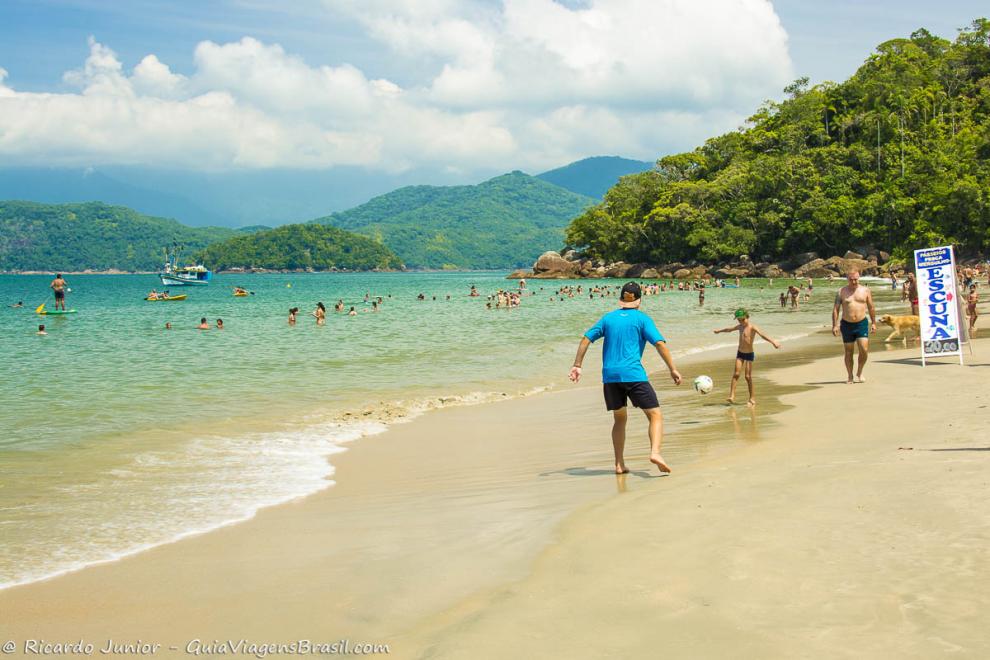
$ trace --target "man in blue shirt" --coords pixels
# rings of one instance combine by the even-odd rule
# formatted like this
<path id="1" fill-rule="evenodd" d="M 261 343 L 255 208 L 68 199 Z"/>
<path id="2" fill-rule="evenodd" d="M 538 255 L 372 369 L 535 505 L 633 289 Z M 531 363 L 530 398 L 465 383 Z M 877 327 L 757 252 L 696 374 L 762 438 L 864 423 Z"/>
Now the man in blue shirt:
<path id="1" fill-rule="evenodd" d="M 638 309 L 641 301 L 641 288 L 636 282 L 629 282 L 622 287 L 618 309 L 603 316 L 582 338 L 569 377 L 574 383 L 580 379 L 583 359 L 589 346 L 600 338 L 604 338 L 602 377 L 606 408 L 613 412 L 612 440 L 615 456 L 615 468 L 617 475 L 629 472 L 624 463 L 625 432 L 627 419 L 627 398 L 634 406 L 643 410 L 649 421 L 649 435 L 651 446 L 650 460 L 662 473 L 671 471 L 660 453 L 662 441 L 662 414 L 656 394 L 648 379 L 642 363 L 642 354 L 647 343 L 654 345 L 676 385 L 682 383 L 682 378 L 675 366 L 665 340 L 650 317 Z"/>

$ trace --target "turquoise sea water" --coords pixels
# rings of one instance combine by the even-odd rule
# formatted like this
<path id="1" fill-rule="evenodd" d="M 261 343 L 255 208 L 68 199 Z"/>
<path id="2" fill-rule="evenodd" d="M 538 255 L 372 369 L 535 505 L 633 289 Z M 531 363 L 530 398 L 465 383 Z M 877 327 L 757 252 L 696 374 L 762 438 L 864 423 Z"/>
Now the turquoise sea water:
<path id="1" fill-rule="evenodd" d="M 147 291 L 160 285 L 154 275 L 69 275 L 68 305 L 79 313 L 65 317 L 38 317 L 33 309 L 43 301 L 52 307 L 48 276 L 0 275 L 0 333 L 4 374 L 0 389 L 0 587 L 32 581 L 248 518 L 259 509 L 331 486 L 332 456 L 345 444 L 437 406 L 467 404 L 563 386 L 580 334 L 615 304 L 615 297 L 588 297 L 588 286 L 621 286 L 621 281 L 532 281 L 520 308 L 486 310 L 486 296 L 500 288 L 517 288 L 500 273 L 369 273 L 365 274 L 318 274 L 218 275 L 208 288 L 172 288 L 190 297 L 182 302 L 144 302 Z M 784 340 L 806 335 L 826 324 L 833 294 L 817 288 L 812 304 L 799 312 L 780 308 L 776 298 L 786 283 L 761 291 L 764 282 L 753 281 L 738 289 L 709 289 L 702 308 L 695 292 L 668 292 L 644 299 L 643 310 L 654 317 L 676 357 L 711 349 L 733 352 L 734 335 L 711 335 L 711 329 L 731 325 L 731 311 L 746 305 L 762 329 Z M 309 313 L 320 300 L 329 308 L 326 327 L 317 327 Z M 582 285 L 584 294 L 561 300 L 554 294 L 563 284 Z M 225 320 L 224 331 L 194 329 L 203 317 Z M 354 318 L 331 311 L 337 298 L 360 311 Z M 593 379 L 601 348 L 592 348 L 585 373 Z M 365 293 L 385 299 L 379 313 L 363 303 Z M 297 327 L 286 325 L 289 307 L 301 308 Z M 255 292 L 245 299 L 231 296 L 233 284 Z M 477 299 L 466 296 L 472 283 L 484 294 Z M 48 336 L 36 336 L 38 322 L 47 324 Z M 655 371 L 660 360 L 650 355 L 647 364 Z M 24 309 L 7 307 L 23 299 Z"/>

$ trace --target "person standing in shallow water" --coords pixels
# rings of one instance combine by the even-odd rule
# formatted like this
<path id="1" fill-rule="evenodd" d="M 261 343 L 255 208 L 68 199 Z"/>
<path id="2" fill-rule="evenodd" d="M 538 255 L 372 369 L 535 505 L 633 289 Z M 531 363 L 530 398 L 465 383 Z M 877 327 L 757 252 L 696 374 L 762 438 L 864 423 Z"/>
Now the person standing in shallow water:
<path id="1" fill-rule="evenodd" d="M 62 274 L 57 274 L 55 279 L 50 284 L 50 288 L 53 290 L 55 298 L 55 309 L 65 311 L 65 294 L 68 287 L 67 282 L 63 279 Z"/>
<path id="2" fill-rule="evenodd" d="M 581 339 L 569 377 L 572 382 L 578 382 L 581 376 L 583 359 L 591 343 L 604 337 L 602 377 L 606 408 L 613 413 L 612 439 L 615 459 L 615 470 L 618 475 L 629 472 L 624 462 L 627 414 L 627 400 L 643 411 L 649 421 L 650 461 L 662 472 L 668 473 L 672 470 L 660 454 L 663 432 L 663 419 L 658 399 L 642 364 L 642 354 L 647 343 L 652 344 L 666 365 L 675 384 L 680 386 L 682 378 L 674 363 L 665 340 L 650 317 L 639 310 L 642 295 L 640 286 L 633 281 L 623 285 L 619 298 L 619 308 L 603 316 Z"/>
<path id="3" fill-rule="evenodd" d="M 847 286 L 843 287 L 836 295 L 832 316 L 833 325 L 832 332 L 835 337 L 841 333 L 844 347 L 844 360 L 847 372 L 847 384 L 866 382 L 863 373 L 868 357 L 869 341 L 869 333 L 876 331 L 876 314 L 871 291 L 867 286 L 859 284 L 860 275 L 859 271 L 850 271 L 847 275 Z M 858 365 L 855 378 L 853 374 L 854 351 L 858 345 L 859 350 Z M 866 321 L 869 314 L 869 323 Z"/>

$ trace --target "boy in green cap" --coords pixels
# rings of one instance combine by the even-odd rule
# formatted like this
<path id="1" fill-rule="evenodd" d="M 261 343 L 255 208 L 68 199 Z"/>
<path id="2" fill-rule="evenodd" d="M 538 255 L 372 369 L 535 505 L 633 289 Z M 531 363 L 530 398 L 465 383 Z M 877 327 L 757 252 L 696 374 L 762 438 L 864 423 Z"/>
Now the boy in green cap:
<path id="1" fill-rule="evenodd" d="M 752 373 L 752 369 L 755 358 L 753 347 L 755 336 L 759 336 L 772 345 L 776 349 L 780 349 L 780 343 L 762 332 L 759 328 L 750 322 L 748 312 L 741 308 L 735 311 L 734 315 L 737 325 L 726 328 L 714 330 L 715 334 L 739 331 L 739 341 L 733 374 L 730 387 L 730 393 L 727 401 L 734 405 L 736 389 L 740 374 L 744 372 L 748 387 L 749 396 L 748 405 L 752 406 L 756 405 Z"/>

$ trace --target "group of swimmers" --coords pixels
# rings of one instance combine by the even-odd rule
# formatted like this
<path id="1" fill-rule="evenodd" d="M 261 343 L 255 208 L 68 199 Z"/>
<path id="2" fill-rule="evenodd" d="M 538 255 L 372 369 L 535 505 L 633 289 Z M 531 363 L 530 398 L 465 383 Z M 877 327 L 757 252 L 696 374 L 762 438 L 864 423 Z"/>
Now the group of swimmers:
<path id="1" fill-rule="evenodd" d="M 809 302 L 811 299 L 811 294 L 814 286 L 813 279 L 809 277 L 806 283 L 802 283 L 800 288 L 792 284 L 788 286 L 787 290 L 783 292 L 779 295 L 779 301 L 781 308 L 785 308 L 789 299 L 791 308 L 798 308 L 802 297 L 804 302 Z"/>
<path id="2" fill-rule="evenodd" d="M 327 310 L 324 303 L 321 301 L 316 303 L 315 309 L 310 313 L 316 319 L 317 326 L 322 326 L 326 324 L 326 314 Z M 367 293 L 364 300 L 365 305 L 370 305 L 370 309 L 364 310 L 371 313 L 379 312 L 384 299 L 380 296 L 373 298 Z M 297 324 L 298 307 L 293 307 L 289 309 L 288 318 L 288 325 L 293 326 Z M 338 313 L 345 312 L 346 305 L 341 298 L 334 305 L 334 311 Z M 346 316 L 357 316 L 358 312 L 355 306 L 352 305 L 346 312 Z"/>

